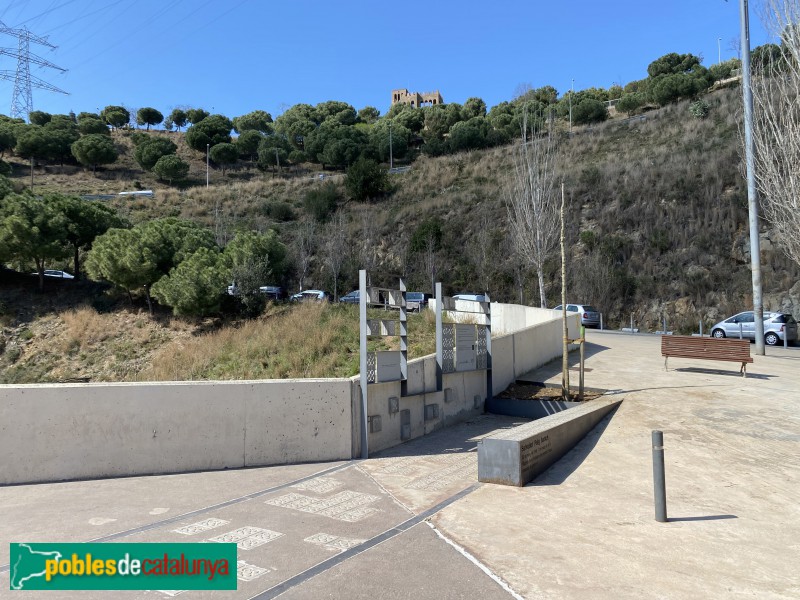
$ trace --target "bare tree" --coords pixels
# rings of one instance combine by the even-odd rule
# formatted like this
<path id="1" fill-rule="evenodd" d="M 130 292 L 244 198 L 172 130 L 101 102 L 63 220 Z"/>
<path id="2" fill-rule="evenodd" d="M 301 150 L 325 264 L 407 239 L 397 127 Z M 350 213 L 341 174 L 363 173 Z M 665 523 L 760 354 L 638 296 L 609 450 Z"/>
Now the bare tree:
<path id="1" fill-rule="evenodd" d="M 752 75 L 753 111 L 753 139 L 755 150 L 755 176 L 765 217 L 773 226 L 779 243 L 790 259 L 800 265 L 800 173 L 800 0 L 765 0 L 768 28 L 781 39 L 783 53 Z"/>
<path id="2" fill-rule="evenodd" d="M 467 254 L 477 274 L 481 290 L 485 292 L 489 290 L 497 254 L 497 244 L 492 232 L 491 227 L 492 222 L 488 213 L 488 211 L 484 210 L 479 220 L 477 230 L 471 237 L 469 245 L 467 247 Z"/>
<path id="3" fill-rule="evenodd" d="M 334 301 L 338 301 L 338 282 L 342 267 L 346 259 L 348 247 L 347 230 L 347 221 L 343 213 L 339 211 L 334 216 L 325 228 L 325 238 L 323 245 L 325 260 L 333 278 L 333 287 Z"/>
<path id="4" fill-rule="evenodd" d="M 367 271 L 368 281 L 371 281 L 371 274 L 377 263 L 377 253 L 378 229 L 374 214 L 370 214 L 370 211 L 363 211 L 361 217 L 360 237 L 358 247 L 360 268 Z"/>
<path id="5" fill-rule="evenodd" d="M 309 273 L 312 259 L 317 245 L 317 234 L 315 225 L 313 221 L 306 221 L 300 225 L 295 242 L 295 249 L 299 278 L 300 292 L 304 289 L 305 280 Z"/>
<path id="6" fill-rule="evenodd" d="M 608 313 L 612 307 L 615 289 L 617 285 L 611 263 L 601 252 L 596 250 L 576 260 L 570 270 L 571 277 L 569 282 L 575 296 L 598 307 L 600 311 Z"/>
<path id="7" fill-rule="evenodd" d="M 529 141 L 525 139 L 528 128 L 527 115 L 523 119 L 523 142 L 513 150 L 514 168 L 504 190 L 504 195 L 509 221 L 509 230 L 515 250 L 537 272 L 541 308 L 546 306 L 544 278 L 544 264 L 558 240 L 558 205 L 554 191 L 556 154 L 555 139 L 552 132 L 534 132 Z"/>

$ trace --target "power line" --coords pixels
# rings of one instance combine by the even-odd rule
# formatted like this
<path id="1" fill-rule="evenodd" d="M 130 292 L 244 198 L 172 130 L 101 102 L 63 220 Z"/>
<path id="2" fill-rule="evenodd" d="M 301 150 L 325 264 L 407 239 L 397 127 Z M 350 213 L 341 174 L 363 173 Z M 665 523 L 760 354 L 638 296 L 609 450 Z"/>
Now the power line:
<path id="1" fill-rule="evenodd" d="M 30 74 L 30 63 L 64 72 L 64 69 L 30 52 L 30 42 L 54 49 L 56 47 L 45 38 L 35 35 L 25 27 L 19 28 L 11 28 L 0 22 L 0 34 L 9 35 L 18 39 L 17 51 L 7 48 L 0 49 L 0 54 L 18 59 L 16 71 L 0 71 L 0 79 L 14 81 L 10 113 L 11 117 L 27 119 L 33 110 L 32 87 L 65 94 L 68 93 L 43 80 Z"/>

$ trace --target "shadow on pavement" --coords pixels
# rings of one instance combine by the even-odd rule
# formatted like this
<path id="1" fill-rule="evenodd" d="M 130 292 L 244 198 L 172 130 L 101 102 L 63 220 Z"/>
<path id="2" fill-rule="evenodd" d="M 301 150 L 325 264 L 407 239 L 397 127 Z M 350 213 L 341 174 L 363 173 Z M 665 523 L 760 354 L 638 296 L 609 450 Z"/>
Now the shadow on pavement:
<path id="1" fill-rule="evenodd" d="M 529 383 L 541 383 L 552 377 L 561 373 L 561 357 L 557 357 L 545 365 L 536 369 L 529 374 L 525 374 L 517 378 L 517 381 Z M 586 342 L 584 354 L 586 360 L 599 353 L 609 349 L 609 347 L 594 343 Z M 569 352 L 569 365 L 570 369 L 579 367 L 580 358 L 577 350 Z M 535 378 L 531 376 L 533 372 L 537 375 Z"/>
<path id="2" fill-rule="evenodd" d="M 414 457 L 461 453 L 476 452 L 478 440 L 498 430 L 509 429 L 527 423 L 531 419 L 488 414 L 484 414 L 463 423 L 439 430 L 409 441 L 397 446 L 370 454 L 370 459 L 392 458 L 399 457 Z"/>
<path id="3" fill-rule="evenodd" d="M 715 375 L 732 376 L 741 378 L 742 376 L 740 372 L 736 371 L 691 367 L 672 369 L 673 371 L 680 372 Z M 751 379 L 768 380 L 775 377 L 774 375 L 747 373 L 747 379 Z"/>
<path id="4" fill-rule="evenodd" d="M 682 517 L 668 518 L 666 522 L 681 522 L 704 521 L 719 520 L 734 519 L 738 519 L 737 515 L 726 514 L 724 515 L 715 515 L 692 517 Z"/>
<path id="5" fill-rule="evenodd" d="M 618 405 L 605 417 L 571 450 L 541 475 L 525 486 L 539 486 L 560 485 L 578 468 L 595 447 L 617 410 Z"/>

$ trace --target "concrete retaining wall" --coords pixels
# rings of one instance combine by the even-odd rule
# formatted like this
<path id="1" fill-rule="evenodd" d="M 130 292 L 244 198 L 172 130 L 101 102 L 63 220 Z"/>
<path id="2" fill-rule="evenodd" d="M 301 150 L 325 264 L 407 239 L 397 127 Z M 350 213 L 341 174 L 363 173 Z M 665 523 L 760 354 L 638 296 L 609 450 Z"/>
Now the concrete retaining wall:
<path id="1" fill-rule="evenodd" d="M 517 486 L 523 486 L 543 472 L 571 449 L 608 414 L 620 404 L 621 400 L 601 397 L 578 406 L 484 438 L 478 442 L 478 480 L 483 482 Z"/>
<path id="2" fill-rule="evenodd" d="M 8 484 L 191 471 L 345 459 L 360 455 L 361 404 L 358 378 L 344 379 L 88 384 L 0 385 L 0 485 Z M 369 415 L 371 419 L 370 453 L 384 449 L 482 413 L 488 393 L 486 371 L 461 372 L 443 375 L 443 389 L 437 392 L 435 355 L 409 362 L 406 396 L 402 398 L 400 382 L 370 385 Z M 548 320 L 493 339 L 493 394 L 503 390 L 518 376 L 561 355 L 561 322 Z M 492 304 L 506 327 L 514 327 L 552 315 L 552 311 Z M 577 317 L 571 325 L 571 335 L 577 334 Z"/>
<path id="3" fill-rule="evenodd" d="M 304 380 L 125 384 L 85 384 L 0 386 L 0 484 L 18 483 L 178 472 L 351 458 L 351 382 L 341 379 Z"/>

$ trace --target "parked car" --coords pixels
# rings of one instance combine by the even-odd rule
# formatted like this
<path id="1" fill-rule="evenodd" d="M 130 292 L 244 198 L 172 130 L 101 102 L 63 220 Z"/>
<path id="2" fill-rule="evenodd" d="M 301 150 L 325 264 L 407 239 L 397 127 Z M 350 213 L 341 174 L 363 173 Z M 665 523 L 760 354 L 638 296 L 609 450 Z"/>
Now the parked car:
<path id="1" fill-rule="evenodd" d="M 271 299 L 276 301 L 282 299 L 284 296 L 283 288 L 276 286 L 259 286 L 259 292 L 266 295 Z M 240 291 L 237 285 L 234 283 L 226 287 L 228 295 L 236 296 L 240 295 Z"/>
<path id="2" fill-rule="evenodd" d="M 52 278 L 65 279 L 71 280 L 75 278 L 73 275 L 67 272 L 59 270 L 44 270 L 44 277 Z M 39 272 L 35 272 L 30 275 L 38 276 Z"/>
<path id="3" fill-rule="evenodd" d="M 295 294 L 290 297 L 290 301 L 295 302 L 315 301 L 320 302 L 328 301 L 329 297 L 326 292 L 319 290 L 305 290 Z"/>
<path id="4" fill-rule="evenodd" d="M 339 302 L 345 303 L 358 304 L 360 300 L 360 295 L 359 290 L 354 290 L 344 295 L 339 298 Z"/>
<path id="5" fill-rule="evenodd" d="M 486 295 L 484 294 L 458 293 L 452 297 L 455 300 L 460 300 L 478 302 L 486 302 Z"/>
<path id="6" fill-rule="evenodd" d="M 599 327 L 600 323 L 600 314 L 598 310 L 590 305 L 572 304 L 567 304 L 567 312 L 575 312 L 580 313 L 581 321 L 581 325 L 586 327 L 595 328 Z M 563 305 L 558 305 L 552 310 L 562 311 Z"/>
<path id="7" fill-rule="evenodd" d="M 793 316 L 785 313 L 764 311 L 764 333 L 765 343 L 769 345 L 776 345 L 783 342 L 785 335 L 789 343 L 798 341 L 798 325 Z M 742 337 L 746 339 L 755 339 L 755 319 L 753 311 L 744 311 L 717 323 L 711 327 L 711 335 L 719 339 L 727 337 L 738 338 L 741 330 Z"/>
<path id="8" fill-rule="evenodd" d="M 427 300 L 424 293 L 420 292 L 406 292 L 406 304 L 407 310 L 412 311 L 416 311 L 418 312 L 424 308 L 427 304 Z"/>
<path id="9" fill-rule="evenodd" d="M 276 301 L 281 300 L 284 296 L 284 292 L 282 287 L 276 286 L 259 286 L 259 292 L 265 295 L 270 299 Z"/>

